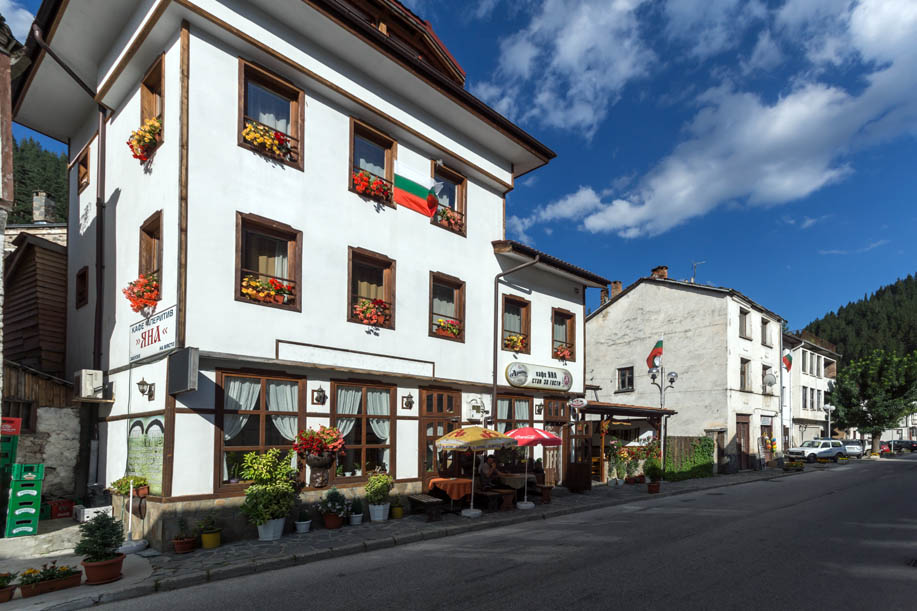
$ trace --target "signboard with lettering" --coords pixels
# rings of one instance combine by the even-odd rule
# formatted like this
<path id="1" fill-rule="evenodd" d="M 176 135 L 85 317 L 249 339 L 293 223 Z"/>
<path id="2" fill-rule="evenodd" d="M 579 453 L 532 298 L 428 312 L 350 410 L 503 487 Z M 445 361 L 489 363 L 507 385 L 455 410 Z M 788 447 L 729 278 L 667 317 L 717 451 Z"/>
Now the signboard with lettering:
<path id="1" fill-rule="evenodd" d="M 129 361 L 133 362 L 142 358 L 172 349 L 175 345 L 175 324 L 177 316 L 177 306 L 173 306 L 130 326 L 130 340 Z"/>
<path id="2" fill-rule="evenodd" d="M 583 408 L 587 406 L 588 402 L 585 398 L 573 398 L 568 401 L 568 406 L 576 409 Z"/>
<path id="3" fill-rule="evenodd" d="M 567 369 L 556 368 L 516 362 L 508 365 L 505 372 L 506 379 L 511 386 L 521 388 L 540 389 L 558 391 L 568 391 L 572 386 L 572 375 Z"/>

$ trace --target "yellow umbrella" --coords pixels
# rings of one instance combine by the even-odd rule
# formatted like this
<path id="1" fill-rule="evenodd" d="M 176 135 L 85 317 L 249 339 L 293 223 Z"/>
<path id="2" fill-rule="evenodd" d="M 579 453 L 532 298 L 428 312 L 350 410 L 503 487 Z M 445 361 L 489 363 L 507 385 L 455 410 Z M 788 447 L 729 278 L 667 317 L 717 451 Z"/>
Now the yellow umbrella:
<path id="1" fill-rule="evenodd" d="M 476 517 L 480 515 L 480 510 L 475 510 L 473 505 L 475 468 L 474 463 L 474 457 L 477 451 L 481 451 L 519 445 L 516 440 L 495 430 L 487 429 L 480 426 L 472 426 L 467 428 L 457 429 L 436 440 L 434 445 L 441 450 L 469 450 L 473 451 L 472 476 L 471 508 L 462 512 L 465 517 Z"/>

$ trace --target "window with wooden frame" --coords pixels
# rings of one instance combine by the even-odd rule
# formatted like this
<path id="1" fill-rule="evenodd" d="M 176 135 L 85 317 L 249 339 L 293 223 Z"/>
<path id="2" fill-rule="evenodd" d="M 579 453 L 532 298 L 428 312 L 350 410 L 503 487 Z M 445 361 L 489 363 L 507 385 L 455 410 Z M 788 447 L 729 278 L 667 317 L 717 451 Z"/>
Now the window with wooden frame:
<path id="1" fill-rule="evenodd" d="M 77 271 L 75 279 L 75 307 L 78 309 L 86 305 L 87 305 L 89 296 L 89 271 L 88 266 L 84 266 Z"/>
<path id="2" fill-rule="evenodd" d="M 334 481 L 340 483 L 366 480 L 374 470 L 379 469 L 394 473 L 393 465 L 395 446 L 395 422 L 392 414 L 395 401 L 395 388 L 390 386 L 332 383 L 332 425 L 341 430 L 345 443 L 345 454 L 338 458 Z"/>
<path id="3" fill-rule="evenodd" d="M 552 308 L 552 349 L 551 354 L 552 358 L 570 362 L 574 362 L 576 358 L 575 341 L 576 326 L 575 323 L 575 315 L 571 312 L 557 308 Z"/>
<path id="4" fill-rule="evenodd" d="M 503 321 L 502 328 L 502 344 L 503 350 L 529 354 L 531 349 L 530 343 L 531 313 L 531 306 L 530 302 L 520 297 L 504 294 L 502 304 L 502 317 Z"/>
<path id="5" fill-rule="evenodd" d="M 617 370 L 617 392 L 629 392 L 634 390 L 634 366 L 619 368 Z"/>
<path id="6" fill-rule="evenodd" d="M 568 420 L 568 408 L 566 400 L 549 399 L 544 402 L 545 406 L 544 417 L 544 421 L 567 422 Z"/>
<path id="7" fill-rule="evenodd" d="M 162 267 L 162 250 L 161 246 L 162 226 L 162 212 L 158 211 L 149 217 L 140 228 L 139 274 L 146 276 L 155 276 L 162 287 L 161 271 Z"/>
<path id="8" fill-rule="evenodd" d="M 301 311 L 301 279 L 302 233 L 285 224 L 254 215 L 236 212 L 236 248 L 235 299 L 278 308 Z"/>
<path id="9" fill-rule="evenodd" d="M 21 399 L 3 399 L 2 404 L 4 417 L 18 418 L 21 420 L 20 427 L 20 433 L 37 433 L 37 404 L 33 401 Z"/>
<path id="10" fill-rule="evenodd" d="M 87 146 L 78 157 L 77 164 L 78 193 L 80 193 L 89 186 L 90 182 L 89 151 L 89 147 Z"/>
<path id="11" fill-rule="evenodd" d="M 442 165 L 437 165 L 437 161 L 431 161 L 432 177 L 439 186 L 437 197 L 437 209 L 431 218 L 431 223 L 463 236 L 466 236 L 466 192 L 467 180 L 460 174 Z"/>
<path id="12" fill-rule="evenodd" d="M 750 368 L 751 363 L 750 360 L 742 358 L 740 361 L 740 389 L 744 391 L 752 391 L 751 385 Z"/>
<path id="13" fill-rule="evenodd" d="M 465 283 L 457 278 L 437 272 L 430 272 L 430 326 L 427 333 L 431 336 L 462 342 L 465 340 Z"/>
<path id="14" fill-rule="evenodd" d="M 238 142 L 240 146 L 247 148 L 283 164 L 302 170 L 303 166 L 302 148 L 304 92 L 288 81 L 260 67 L 239 59 L 239 109 Z"/>
<path id="15" fill-rule="evenodd" d="M 348 247 L 348 321 L 371 326 L 391 329 L 395 329 L 395 276 L 396 266 L 395 261 L 378 253 L 355 247 Z"/>
<path id="16" fill-rule="evenodd" d="M 769 321 L 762 316 L 761 323 L 761 341 L 762 345 L 766 346 L 771 347 L 772 345 L 770 341 L 770 328 Z"/>
<path id="17" fill-rule="evenodd" d="M 305 380 L 297 377 L 252 375 L 247 373 L 233 373 L 217 371 L 216 434 L 215 488 L 237 485 L 241 488 L 241 466 L 244 455 L 249 452 L 263 452 L 269 449 L 291 450 L 297 435 L 305 426 Z"/>
<path id="18" fill-rule="evenodd" d="M 740 309 L 739 314 L 739 337 L 746 339 L 751 339 L 750 328 L 749 329 L 750 312 L 744 309 Z"/>
<path id="19" fill-rule="evenodd" d="M 394 171 L 394 162 L 396 155 L 396 144 L 393 139 L 381 132 L 355 119 L 351 119 L 350 127 L 351 131 L 351 147 L 349 181 L 349 189 L 358 194 L 393 207 Z"/>
<path id="20" fill-rule="evenodd" d="M 152 119 L 158 119 L 160 127 L 156 146 L 162 143 L 162 128 L 164 117 L 164 54 L 161 54 L 152 65 L 142 80 L 140 90 L 141 112 L 141 125 Z"/>
<path id="21" fill-rule="evenodd" d="M 496 430 L 502 433 L 513 429 L 531 426 L 533 425 L 532 397 L 510 396 L 497 396 L 497 407 L 496 414 L 494 414 Z"/>

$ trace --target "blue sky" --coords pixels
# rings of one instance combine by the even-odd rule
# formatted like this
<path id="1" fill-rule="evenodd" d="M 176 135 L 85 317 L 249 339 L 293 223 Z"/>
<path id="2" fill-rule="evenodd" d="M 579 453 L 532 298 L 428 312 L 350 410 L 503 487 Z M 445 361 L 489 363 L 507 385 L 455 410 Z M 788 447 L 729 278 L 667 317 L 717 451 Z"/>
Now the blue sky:
<path id="1" fill-rule="evenodd" d="M 433 26 L 468 74 L 466 87 L 556 150 L 558 159 L 520 180 L 507 200 L 508 235 L 627 285 L 657 265 L 669 265 L 671 278 L 689 279 L 692 261 L 707 261 L 698 268 L 697 282 L 733 287 L 787 318 L 792 329 L 917 269 L 917 197 L 917 3 L 912 0 L 463 0 L 403 0 Z M 28 19 L 17 7 L 34 13 L 39 1 L 0 0 L 15 33 Z"/>

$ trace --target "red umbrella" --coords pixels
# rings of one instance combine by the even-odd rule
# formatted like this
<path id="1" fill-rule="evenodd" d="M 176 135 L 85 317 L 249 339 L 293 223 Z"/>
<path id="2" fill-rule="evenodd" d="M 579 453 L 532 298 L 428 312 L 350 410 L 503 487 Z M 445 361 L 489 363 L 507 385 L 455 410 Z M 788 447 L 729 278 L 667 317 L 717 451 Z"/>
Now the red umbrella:
<path id="1" fill-rule="evenodd" d="M 563 442 L 561 438 L 554 434 L 544 430 L 531 427 L 523 427 L 506 432 L 505 435 L 516 440 L 519 446 L 523 447 L 539 445 L 548 446 L 560 446 Z M 528 506 L 527 495 L 527 466 L 528 462 L 526 459 L 525 464 L 525 472 L 526 484 L 524 487 L 524 502 Z"/>

